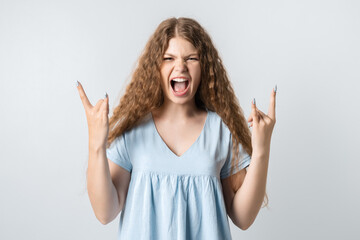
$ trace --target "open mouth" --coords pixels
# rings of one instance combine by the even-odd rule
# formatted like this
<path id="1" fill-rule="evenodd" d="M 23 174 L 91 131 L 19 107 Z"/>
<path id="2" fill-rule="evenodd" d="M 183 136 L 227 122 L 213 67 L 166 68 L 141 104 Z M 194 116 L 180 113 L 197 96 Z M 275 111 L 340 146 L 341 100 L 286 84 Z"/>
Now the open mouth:
<path id="1" fill-rule="evenodd" d="M 178 79 L 174 80 L 171 80 L 171 86 L 175 94 L 176 93 L 181 94 L 181 93 L 185 93 L 188 89 L 189 84 L 189 80 L 183 79 Z"/>

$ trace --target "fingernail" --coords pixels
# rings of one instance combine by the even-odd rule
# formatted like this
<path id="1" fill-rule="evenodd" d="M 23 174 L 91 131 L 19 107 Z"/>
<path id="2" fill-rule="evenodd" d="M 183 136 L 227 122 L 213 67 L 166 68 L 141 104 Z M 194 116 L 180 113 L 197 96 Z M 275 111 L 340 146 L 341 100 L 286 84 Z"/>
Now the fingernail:
<path id="1" fill-rule="evenodd" d="M 76 86 L 79 86 L 79 82 L 77 80 L 76 82 Z"/>
<path id="2" fill-rule="evenodd" d="M 274 91 L 276 94 L 277 90 L 277 85 L 275 85 Z"/>
<path id="3" fill-rule="evenodd" d="M 253 104 L 256 105 L 256 102 L 254 97 L 253 100 Z"/>
<path id="4" fill-rule="evenodd" d="M 108 96 L 106 92 L 105 91 L 104 99 L 108 97 L 106 96 Z"/>

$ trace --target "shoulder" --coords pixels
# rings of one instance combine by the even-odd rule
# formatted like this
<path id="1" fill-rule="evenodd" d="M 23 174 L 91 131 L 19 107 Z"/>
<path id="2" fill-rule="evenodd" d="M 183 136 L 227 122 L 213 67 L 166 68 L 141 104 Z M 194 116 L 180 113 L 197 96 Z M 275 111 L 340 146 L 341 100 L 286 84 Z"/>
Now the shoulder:
<path id="1" fill-rule="evenodd" d="M 229 138 L 231 135 L 229 129 L 220 116 L 214 111 L 207 110 L 209 115 L 208 118 L 210 131 L 214 134 L 217 134 L 223 138 Z"/>
<path id="2" fill-rule="evenodd" d="M 227 126 L 222 119 L 218 114 L 217 112 L 208 110 L 209 118 L 209 122 L 210 122 L 212 126 L 217 126 L 223 130 L 224 131 L 229 132 L 229 130 Z"/>
<path id="3" fill-rule="evenodd" d="M 135 125 L 123 133 L 125 138 L 130 139 L 134 139 L 135 136 L 142 136 L 142 137 L 146 136 L 147 133 L 152 134 L 152 118 L 150 113 L 148 114 L 147 114 Z"/>

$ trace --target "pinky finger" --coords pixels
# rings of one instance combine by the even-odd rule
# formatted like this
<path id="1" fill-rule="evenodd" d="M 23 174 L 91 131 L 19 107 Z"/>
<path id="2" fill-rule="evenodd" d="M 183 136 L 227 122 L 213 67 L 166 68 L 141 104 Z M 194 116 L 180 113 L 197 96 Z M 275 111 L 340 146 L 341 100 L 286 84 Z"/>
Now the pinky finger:
<path id="1" fill-rule="evenodd" d="M 104 98 L 106 102 L 106 109 L 108 115 L 109 112 L 109 98 L 107 93 L 105 91 L 105 98 Z"/>

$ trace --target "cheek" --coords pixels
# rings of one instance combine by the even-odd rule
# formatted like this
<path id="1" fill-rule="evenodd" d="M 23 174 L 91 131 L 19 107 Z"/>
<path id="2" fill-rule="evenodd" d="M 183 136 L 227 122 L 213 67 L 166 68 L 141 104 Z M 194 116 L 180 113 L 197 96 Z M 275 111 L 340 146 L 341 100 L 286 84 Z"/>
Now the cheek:
<path id="1" fill-rule="evenodd" d="M 159 73 L 161 73 L 161 83 L 164 84 L 166 83 L 168 76 L 167 77 L 167 72 L 164 70 L 163 70 Z"/>
<path id="2" fill-rule="evenodd" d="M 162 67 L 161 71 L 160 71 L 162 79 L 164 82 L 167 81 L 167 80 L 169 77 L 171 71 L 171 67 L 169 66 L 166 66 Z"/>
<path id="3" fill-rule="evenodd" d="M 194 83 L 196 86 L 199 85 L 199 84 L 201 80 L 201 69 L 199 68 L 194 68 L 193 70 L 193 74 L 192 74 L 194 82 Z"/>
<path id="4" fill-rule="evenodd" d="M 199 89 L 199 87 L 201 80 L 200 73 L 196 78 L 193 79 L 193 89 L 196 93 Z"/>

